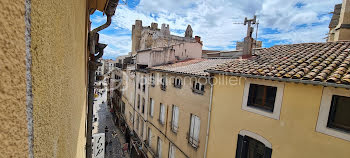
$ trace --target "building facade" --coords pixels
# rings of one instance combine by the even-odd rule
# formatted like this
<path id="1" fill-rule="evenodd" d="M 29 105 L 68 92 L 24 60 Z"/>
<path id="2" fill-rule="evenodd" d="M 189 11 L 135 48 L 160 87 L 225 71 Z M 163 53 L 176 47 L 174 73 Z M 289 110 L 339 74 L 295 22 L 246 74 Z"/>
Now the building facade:
<path id="1" fill-rule="evenodd" d="M 349 117 L 350 93 L 349 89 L 350 79 L 349 69 L 350 59 L 349 53 L 350 47 L 350 42 L 331 42 L 327 43 L 310 43 L 290 45 L 284 45 L 261 49 L 257 54 L 258 58 L 240 59 L 217 67 L 209 71 L 214 78 L 213 100 L 210 123 L 209 139 L 207 157 L 229 157 L 244 158 L 257 156 L 267 158 L 317 157 L 335 157 L 344 158 L 349 156 L 350 138 L 350 121 Z"/>

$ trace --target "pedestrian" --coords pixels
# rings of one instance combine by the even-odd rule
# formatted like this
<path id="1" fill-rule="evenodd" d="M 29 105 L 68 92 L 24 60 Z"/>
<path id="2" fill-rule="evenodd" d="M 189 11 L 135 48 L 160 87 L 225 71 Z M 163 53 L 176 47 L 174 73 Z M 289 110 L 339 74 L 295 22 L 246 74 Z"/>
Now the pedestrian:
<path id="1" fill-rule="evenodd" d="M 129 152 L 128 151 L 128 145 L 129 147 L 128 143 L 124 143 L 123 146 L 122 151 L 123 149 L 123 156 L 125 156 L 125 153 Z"/>

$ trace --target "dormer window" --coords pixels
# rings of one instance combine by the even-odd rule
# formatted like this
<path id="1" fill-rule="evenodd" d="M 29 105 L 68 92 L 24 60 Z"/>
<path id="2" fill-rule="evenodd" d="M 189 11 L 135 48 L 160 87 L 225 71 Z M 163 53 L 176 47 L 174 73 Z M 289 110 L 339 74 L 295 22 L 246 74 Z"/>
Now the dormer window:
<path id="1" fill-rule="evenodd" d="M 199 94 L 204 94 L 205 86 L 201 83 L 197 81 L 193 81 L 192 93 L 193 92 Z"/>
<path id="2" fill-rule="evenodd" d="M 174 78 L 174 87 L 179 88 L 183 87 L 182 86 L 181 79 L 179 78 Z"/>
<path id="3" fill-rule="evenodd" d="M 151 86 L 154 87 L 155 85 L 155 76 L 153 72 L 151 75 Z"/>
<path id="4" fill-rule="evenodd" d="M 166 78 L 167 77 L 163 76 L 161 82 L 162 80 L 161 84 L 161 88 L 164 92 L 166 89 Z"/>

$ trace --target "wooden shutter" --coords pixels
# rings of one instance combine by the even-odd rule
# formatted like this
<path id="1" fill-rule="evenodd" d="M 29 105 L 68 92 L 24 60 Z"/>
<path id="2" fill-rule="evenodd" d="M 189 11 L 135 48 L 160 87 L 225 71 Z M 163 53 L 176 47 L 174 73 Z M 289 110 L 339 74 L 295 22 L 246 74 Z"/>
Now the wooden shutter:
<path id="1" fill-rule="evenodd" d="M 242 157 L 243 143 L 243 136 L 242 135 L 238 135 L 237 143 L 236 152 L 236 158 L 241 158 Z"/>
<path id="2" fill-rule="evenodd" d="M 265 147 L 265 154 L 264 158 L 271 158 L 272 153 L 272 149 L 267 147 Z"/>

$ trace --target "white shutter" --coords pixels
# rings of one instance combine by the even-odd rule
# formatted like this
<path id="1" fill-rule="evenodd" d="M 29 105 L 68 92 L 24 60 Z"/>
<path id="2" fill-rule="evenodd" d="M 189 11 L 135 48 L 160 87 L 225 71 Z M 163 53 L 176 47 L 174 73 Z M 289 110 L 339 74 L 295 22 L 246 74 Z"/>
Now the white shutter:
<path id="1" fill-rule="evenodd" d="M 172 121 L 173 129 L 176 130 L 177 130 L 178 126 L 178 121 L 179 111 L 178 107 L 174 105 L 173 108 L 173 116 Z"/>
<path id="2" fill-rule="evenodd" d="M 151 145 L 151 141 L 152 135 L 151 130 L 152 129 L 148 128 L 148 143 L 150 147 Z"/>
<path id="3" fill-rule="evenodd" d="M 196 147 L 197 146 L 198 146 L 199 137 L 200 127 L 200 119 L 199 117 L 195 115 L 191 115 L 191 122 L 190 133 L 190 137 L 189 139 L 191 143 L 192 141 L 192 145 Z"/>
<path id="4" fill-rule="evenodd" d="M 194 134 L 194 138 L 196 141 L 196 145 L 198 143 L 199 139 L 200 125 L 200 118 L 196 116 L 195 115 L 195 119 Z"/>
<path id="5" fill-rule="evenodd" d="M 150 114 L 153 118 L 154 108 L 154 102 L 152 98 L 151 99 L 151 103 L 150 107 L 151 105 L 150 110 Z"/>
<path id="6" fill-rule="evenodd" d="M 165 105 L 161 104 L 160 111 L 160 119 L 161 123 L 165 124 L 164 123 L 164 110 L 165 112 L 164 106 Z"/>
<path id="7" fill-rule="evenodd" d="M 175 146 L 171 143 L 170 142 L 169 156 L 169 158 L 175 158 Z"/>
<path id="8" fill-rule="evenodd" d="M 158 158 L 161 158 L 161 149 L 162 151 L 161 146 L 162 143 L 160 138 L 158 136 L 158 142 L 157 146 L 158 152 Z"/>

